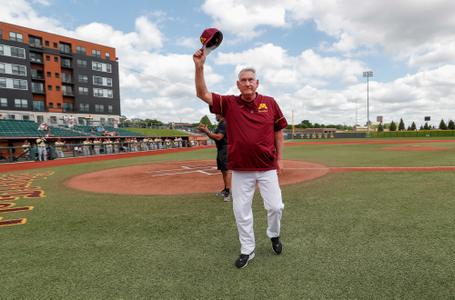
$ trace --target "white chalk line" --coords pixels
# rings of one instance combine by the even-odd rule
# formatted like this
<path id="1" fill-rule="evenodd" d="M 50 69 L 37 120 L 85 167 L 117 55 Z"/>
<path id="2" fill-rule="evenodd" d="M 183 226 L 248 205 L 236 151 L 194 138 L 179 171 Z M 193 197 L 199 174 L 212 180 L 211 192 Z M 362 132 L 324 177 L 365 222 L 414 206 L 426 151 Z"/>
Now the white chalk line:
<path id="1" fill-rule="evenodd" d="M 182 165 L 180 169 L 173 169 L 161 170 L 151 171 L 148 173 L 156 173 L 151 177 L 157 177 L 168 176 L 179 175 L 195 173 L 201 173 L 209 176 L 218 175 L 218 172 L 210 173 L 205 171 L 215 171 L 216 167 L 212 166 L 208 166 L 206 165 L 204 166 L 183 166 Z M 183 171 L 186 170 L 188 171 Z M 177 172 L 172 172 L 175 171 Z"/>

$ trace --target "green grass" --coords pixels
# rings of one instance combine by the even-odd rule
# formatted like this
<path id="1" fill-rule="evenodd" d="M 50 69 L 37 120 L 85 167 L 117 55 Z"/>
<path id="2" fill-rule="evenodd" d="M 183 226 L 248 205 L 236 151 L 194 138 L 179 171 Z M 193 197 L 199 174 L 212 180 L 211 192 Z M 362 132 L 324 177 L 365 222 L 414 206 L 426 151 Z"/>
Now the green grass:
<path id="1" fill-rule="evenodd" d="M 256 194 L 254 202 L 255 230 L 257 243 L 256 257 L 246 269 L 239 270 L 232 266 L 240 248 L 230 202 L 224 203 L 209 193 L 180 196 L 123 196 L 87 193 L 63 188 L 63 182 L 74 175 L 106 168 L 170 160 L 195 159 L 212 159 L 215 154 L 215 149 L 109 161 L 53 168 L 55 175 L 33 182 L 46 190 L 46 197 L 39 200 L 18 200 L 16 205 L 34 205 L 33 212 L 2 214 L 6 219 L 20 216 L 29 218 L 26 225 L 0 228 L 1 256 L 0 274 L 2 279 L 0 299 L 306 299 L 454 299 L 455 268 L 453 250 L 455 246 L 455 201 L 453 195 L 454 172 L 383 172 L 335 173 L 312 181 L 283 188 L 285 207 L 282 223 L 283 255 L 275 256 L 265 235 L 266 217 L 261 198 Z M 286 147 L 284 158 L 320 162 L 332 166 L 454 165 L 452 143 L 443 143 L 450 151 L 404 153 L 380 150 L 386 145 L 309 145 Z"/>
<path id="2" fill-rule="evenodd" d="M 122 129 L 127 130 L 145 136 L 171 137 L 180 136 L 187 136 L 190 135 L 186 133 L 178 130 L 170 129 L 161 129 L 141 128 L 124 128 Z"/>

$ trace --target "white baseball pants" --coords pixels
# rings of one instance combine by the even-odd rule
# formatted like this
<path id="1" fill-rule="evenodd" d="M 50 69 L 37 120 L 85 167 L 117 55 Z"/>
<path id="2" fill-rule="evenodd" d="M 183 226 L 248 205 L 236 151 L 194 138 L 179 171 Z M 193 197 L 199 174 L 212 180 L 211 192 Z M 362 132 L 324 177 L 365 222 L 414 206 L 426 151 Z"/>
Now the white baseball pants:
<path id="1" fill-rule="evenodd" d="M 278 177 L 276 170 L 268 171 L 254 171 L 250 172 L 238 171 L 232 171 L 232 187 L 233 209 L 238 230 L 241 247 L 241 254 L 250 254 L 255 248 L 255 239 L 253 225 L 253 221 L 252 202 L 257 183 L 264 202 L 264 206 L 267 211 L 267 219 L 268 225 L 266 233 L 269 238 L 278 237 L 280 234 L 280 226 L 282 211 L 284 207 Z"/>

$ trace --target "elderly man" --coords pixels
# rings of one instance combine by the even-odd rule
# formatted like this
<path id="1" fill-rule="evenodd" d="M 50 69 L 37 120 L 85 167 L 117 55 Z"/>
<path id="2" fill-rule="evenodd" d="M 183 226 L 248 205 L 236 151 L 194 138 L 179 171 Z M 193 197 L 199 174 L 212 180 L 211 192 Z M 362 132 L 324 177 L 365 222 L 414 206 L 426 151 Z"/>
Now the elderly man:
<path id="1" fill-rule="evenodd" d="M 275 99 L 255 92 L 260 84 L 256 77 L 256 71 L 252 68 L 242 69 L 238 75 L 237 86 L 241 95 L 221 95 L 209 92 L 204 79 L 204 67 L 206 56 L 204 48 L 194 52 L 193 58 L 195 65 L 195 81 L 197 96 L 209 105 L 212 112 L 223 116 L 230 129 L 227 131 L 228 145 L 228 169 L 232 171 L 232 188 L 233 208 L 238 230 L 241 248 L 239 257 L 235 262 L 235 267 L 244 268 L 255 255 L 255 239 L 253 227 L 252 201 L 257 183 L 266 208 L 268 225 L 266 233 L 271 240 L 273 252 L 278 255 L 282 253 L 282 244 L 279 237 L 282 212 L 284 206 L 278 179 L 278 175 L 282 169 L 282 157 L 283 139 L 282 130 L 288 125 Z"/>

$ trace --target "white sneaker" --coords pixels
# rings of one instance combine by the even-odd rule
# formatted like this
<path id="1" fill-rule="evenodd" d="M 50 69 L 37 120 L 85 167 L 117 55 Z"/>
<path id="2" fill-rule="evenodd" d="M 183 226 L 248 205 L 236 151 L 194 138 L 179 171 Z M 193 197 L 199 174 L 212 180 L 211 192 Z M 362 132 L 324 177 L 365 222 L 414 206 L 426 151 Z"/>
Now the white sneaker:
<path id="1" fill-rule="evenodd" d="M 224 198 L 224 202 L 230 202 L 231 200 L 231 198 L 230 193 L 226 195 L 224 195 L 223 200 Z"/>

